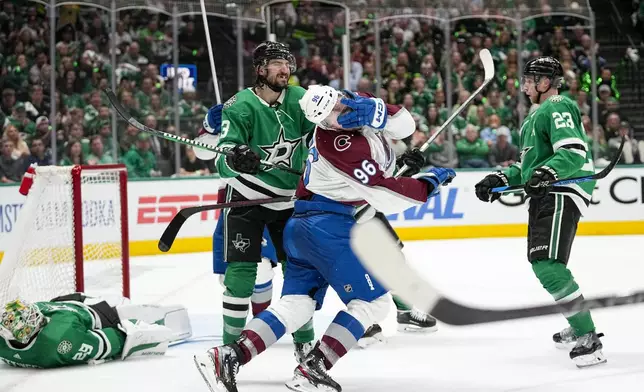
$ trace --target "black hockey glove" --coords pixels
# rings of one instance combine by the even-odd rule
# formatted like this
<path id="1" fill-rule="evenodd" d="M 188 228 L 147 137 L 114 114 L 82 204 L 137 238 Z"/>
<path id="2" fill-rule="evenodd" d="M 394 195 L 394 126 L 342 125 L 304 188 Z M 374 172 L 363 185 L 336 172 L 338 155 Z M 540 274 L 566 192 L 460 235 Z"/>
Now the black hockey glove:
<path id="1" fill-rule="evenodd" d="M 481 181 L 475 185 L 475 191 L 476 195 L 481 201 L 488 202 L 493 202 L 500 198 L 501 194 L 497 193 L 491 194 L 490 192 L 494 187 L 508 186 L 508 180 L 504 173 L 497 172 L 488 175 Z"/>
<path id="2" fill-rule="evenodd" d="M 397 160 L 396 164 L 398 168 L 400 168 L 407 164 L 408 168 L 402 175 L 405 177 L 410 177 L 420 172 L 420 171 L 426 164 L 425 158 L 419 149 L 415 148 L 410 150 L 405 151 Z"/>
<path id="3" fill-rule="evenodd" d="M 534 171 L 531 177 L 526 184 L 524 188 L 526 195 L 533 198 L 541 198 L 547 195 L 552 190 L 552 185 L 545 185 L 547 184 L 551 184 L 557 180 L 557 172 L 546 166 L 542 166 Z"/>
<path id="4" fill-rule="evenodd" d="M 253 175 L 258 173 L 260 168 L 260 158 L 258 154 L 250 149 L 249 145 L 238 145 L 228 150 L 234 154 L 226 156 L 226 163 L 234 170 L 240 173 L 251 174 Z"/>

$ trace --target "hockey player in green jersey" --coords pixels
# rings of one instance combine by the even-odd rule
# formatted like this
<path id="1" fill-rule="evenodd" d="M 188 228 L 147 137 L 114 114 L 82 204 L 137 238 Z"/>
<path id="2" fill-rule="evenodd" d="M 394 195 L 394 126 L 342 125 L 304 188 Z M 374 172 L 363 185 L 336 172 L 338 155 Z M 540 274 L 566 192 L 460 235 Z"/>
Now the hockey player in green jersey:
<path id="1" fill-rule="evenodd" d="M 558 304 L 583 301 L 582 292 L 567 266 L 579 219 L 590 203 L 595 182 L 543 187 L 544 183 L 575 177 L 595 174 L 591 152 L 584 140 L 580 111 L 574 102 L 558 93 L 563 76 L 563 70 L 560 62 L 551 57 L 538 57 L 527 62 L 524 68 L 521 88 L 529 97 L 531 102 L 540 106 L 523 121 L 520 132 L 521 157 L 519 163 L 514 164 L 506 170 L 488 175 L 476 185 L 476 196 L 483 201 L 493 201 L 499 198 L 499 194 L 489 194 L 492 188 L 501 186 L 525 184 L 524 190 L 529 201 L 528 241 L 527 255 L 536 276 Z M 559 347 L 575 344 L 569 356 L 579 368 L 606 362 L 601 343 L 589 311 L 580 311 L 563 315 L 568 319 L 569 327 L 554 335 L 553 339 Z"/>
<path id="2" fill-rule="evenodd" d="M 242 90 L 224 103 L 218 147 L 227 149 L 232 155 L 219 155 L 216 160 L 216 167 L 221 177 L 226 183 L 226 202 L 294 195 L 300 176 L 276 168 L 270 169 L 260 168 L 260 159 L 302 171 L 308 151 L 305 138 L 314 128 L 301 111 L 298 101 L 306 91 L 298 86 L 288 86 L 288 80 L 295 67 L 295 60 L 286 45 L 276 42 L 263 42 L 253 52 L 253 64 L 256 74 L 256 81 L 253 87 Z M 266 226 L 275 247 L 279 261 L 286 261 L 286 256 L 282 247 L 283 228 L 293 211 L 293 202 L 241 208 L 225 209 L 222 215 L 224 222 L 224 259 L 227 264 L 224 281 L 225 291 L 223 297 L 223 342 L 228 345 L 238 339 L 248 316 L 250 299 L 253 293 L 258 265 L 261 261 L 262 234 Z M 314 338 L 312 323 L 308 323 L 293 335 L 296 346 L 296 357 L 303 350 L 308 351 Z"/>
<path id="3" fill-rule="evenodd" d="M 78 293 L 68 295 L 55 298 L 48 302 L 37 302 L 30 304 L 19 300 L 15 300 L 4 305 L 0 314 L 0 360 L 11 366 L 35 368 L 52 368 L 82 364 L 98 364 L 109 360 L 142 355 L 164 355 L 170 341 L 188 338 L 192 335 L 187 312 L 181 307 L 162 307 L 146 305 L 124 305 L 114 308 L 104 301 L 90 298 Z"/>

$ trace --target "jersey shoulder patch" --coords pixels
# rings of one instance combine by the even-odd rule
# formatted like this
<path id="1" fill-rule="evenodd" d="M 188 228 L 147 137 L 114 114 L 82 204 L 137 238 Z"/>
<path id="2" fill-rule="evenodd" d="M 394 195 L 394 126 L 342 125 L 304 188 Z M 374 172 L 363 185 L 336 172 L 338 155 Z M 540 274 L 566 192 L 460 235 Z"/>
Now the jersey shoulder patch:
<path id="1" fill-rule="evenodd" d="M 223 109 L 226 109 L 233 105 L 237 100 L 237 95 L 234 95 L 226 101 L 223 105 Z"/>
<path id="2" fill-rule="evenodd" d="M 558 103 L 563 101 L 565 97 L 560 95 L 554 95 L 550 97 L 549 100 L 554 103 Z"/>

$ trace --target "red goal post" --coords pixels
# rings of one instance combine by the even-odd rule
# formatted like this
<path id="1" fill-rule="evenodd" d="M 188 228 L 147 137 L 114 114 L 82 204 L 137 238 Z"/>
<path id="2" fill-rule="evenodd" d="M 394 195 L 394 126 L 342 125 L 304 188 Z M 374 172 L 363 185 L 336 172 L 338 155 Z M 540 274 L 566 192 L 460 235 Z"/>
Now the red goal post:
<path id="1" fill-rule="evenodd" d="M 10 244 L 0 265 L 0 304 L 18 298 L 28 301 L 45 301 L 59 295 L 79 291 L 94 296 L 119 296 L 130 297 L 129 248 L 127 188 L 127 170 L 123 164 L 60 167 L 54 166 L 36 167 L 33 184 L 18 217 L 16 230 L 12 233 Z"/>

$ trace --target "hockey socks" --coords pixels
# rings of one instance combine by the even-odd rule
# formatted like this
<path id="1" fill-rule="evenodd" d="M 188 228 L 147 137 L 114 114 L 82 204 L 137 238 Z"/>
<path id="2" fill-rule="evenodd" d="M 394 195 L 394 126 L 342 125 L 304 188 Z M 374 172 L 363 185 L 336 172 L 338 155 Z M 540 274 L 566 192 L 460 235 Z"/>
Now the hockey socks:
<path id="1" fill-rule="evenodd" d="M 402 301 L 402 299 L 393 293 L 392 294 L 393 301 L 398 311 L 409 311 L 412 309 L 407 304 Z"/>
<path id="2" fill-rule="evenodd" d="M 251 359 L 260 354 L 277 341 L 286 333 L 286 326 L 270 311 L 264 311 L 255 317 L 242 332 L 242 337 L 238 342 L 241 349 L 244 354 L 244 358 L 240 361 L 244 364 L 250 361 Z"/>
<path id="3" fill-rule="evenodd" d="M 295 332 L 292 334 L 294 343 L 308 343 L 313 341 L 315 336 L 314 335 L 313 320 L 311 319 Z"/>
<path id="4" fill-rule="evenodd" d="M 319 350 L 323 353 L 325 366 L 328 371 L 334 364 L 351 349 L 364 334 L 365 330 L 364 326 L 352 315 L 344 311 L 340 311 L 326 331 L 319 345 Z"/>
<path id="5" fill-rule="evenodd" d="M 257 284 L 255 285 L 253 293 L 251 297 L 252 312 L 253 316 L 257 316 L 260 313 L 265 310 L 270 306 L 272 298 L 273 293 L 273 289 L 272 280 L 265 283 Z"/>
<path id="6" fill-rule="evenodd" d="M 227 267 L 225 275 L 224 284 L 226 290 L 223 295 L 223 344 L 229 344 L 238 339 L 245 325 L 249 310 L 249 304 L 255 285 L 257 267 L 257 263 L 243 262 L 230 262 Z"/>
<path id="7" fill-rule="evenodd" d="M 552 259 L 533 262 L 532 267 L 535 274 L 540 281 L 542 285 L 553 297 L 557 304 L 574 303 L 583 301 L 583 296 L 569 269 L 563 264 L 555 260 Z M 576 311 L 578 312 L 564 314 L 574 331 L 576 336 L 581 336 L 594 331 L 595 327 L 590 312 L 591 311 Z"/>

